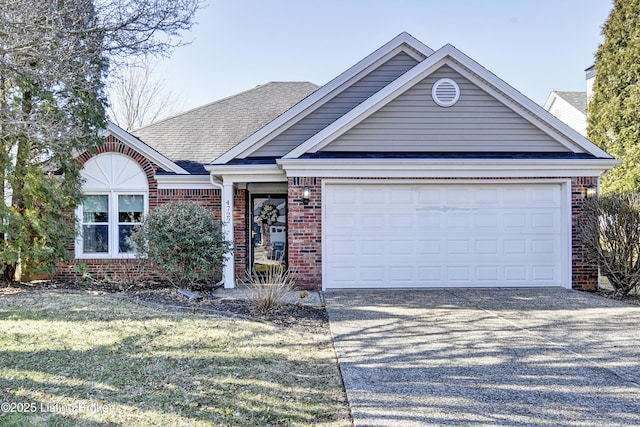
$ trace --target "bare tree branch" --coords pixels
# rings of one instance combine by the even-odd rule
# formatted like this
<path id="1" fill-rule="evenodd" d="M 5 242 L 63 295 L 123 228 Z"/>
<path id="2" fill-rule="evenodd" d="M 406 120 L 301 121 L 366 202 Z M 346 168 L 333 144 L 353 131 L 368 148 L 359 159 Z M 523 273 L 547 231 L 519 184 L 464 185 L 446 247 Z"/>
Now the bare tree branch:
<path id="1" fill-rule="evenodd" d="M 109 89 L 110 96 L 109 115 L 112 121 L 128 131 L 139 128 L 176 113 L 181 105 L 179 98 L 170 91 L 165 90 L 165 81 L 161 78 L 155 78 L 158 63 L 149 58 L 135 62 L 125 67 L 120 67 L 117 73 L 113 76 L 114 80 Z"/>

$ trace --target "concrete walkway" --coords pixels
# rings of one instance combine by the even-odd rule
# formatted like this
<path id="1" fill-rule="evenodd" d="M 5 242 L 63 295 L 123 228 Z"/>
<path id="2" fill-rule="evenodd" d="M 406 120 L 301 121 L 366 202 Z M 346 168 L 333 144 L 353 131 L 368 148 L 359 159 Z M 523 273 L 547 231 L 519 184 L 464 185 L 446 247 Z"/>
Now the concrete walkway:
<path id="1" fill-rule="evenodd" d="M 640 426 L 640 307 L 626 305 L 581 292 L 547 288 L 543 289 L 360 291 L 325 292 L 325 297 L 336 348 L 356 426 Z"/>

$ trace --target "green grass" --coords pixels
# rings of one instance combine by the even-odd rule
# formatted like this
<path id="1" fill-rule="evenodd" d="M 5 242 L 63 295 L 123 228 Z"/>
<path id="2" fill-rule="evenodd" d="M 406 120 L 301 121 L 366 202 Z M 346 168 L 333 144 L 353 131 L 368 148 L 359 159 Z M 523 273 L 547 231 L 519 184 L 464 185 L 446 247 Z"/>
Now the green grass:
<path id="1" fill-rule="evenodd" d="M 332 426 L 350 425 L 349 415 L 330 338 L 327 333 L 311 333 L 282 329 L 264 323 L 218 318 L 201 314 L 168 311 L 136 305 L 125 300 L 105 295 L 46 292 L 26 292 L 21 294 L 0 296 L 0 402 L 13 404 L 15 411 L 20 404 L 35 405 L 35 412 L 0 412 L 0 426 L 305 426 L 309 425 Z"/>

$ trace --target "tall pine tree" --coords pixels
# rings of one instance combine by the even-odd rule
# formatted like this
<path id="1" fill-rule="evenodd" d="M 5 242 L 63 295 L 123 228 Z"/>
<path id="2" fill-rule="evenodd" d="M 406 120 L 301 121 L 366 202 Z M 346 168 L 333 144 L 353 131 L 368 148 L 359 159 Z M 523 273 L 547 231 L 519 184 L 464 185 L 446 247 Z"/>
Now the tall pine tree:
<path id="1" fill-rule="evenodd" d="M 605 176 L 602 181 L 603 192 L 640 192 L 640 0 L 615 0 L 613 8 L 601 32 L 605 37 L 604 43 L 600 45 L 596 54 L 596 76 L 593 88 L 593 95 L 588 108 L 588 138 L 622 162 Z"/>

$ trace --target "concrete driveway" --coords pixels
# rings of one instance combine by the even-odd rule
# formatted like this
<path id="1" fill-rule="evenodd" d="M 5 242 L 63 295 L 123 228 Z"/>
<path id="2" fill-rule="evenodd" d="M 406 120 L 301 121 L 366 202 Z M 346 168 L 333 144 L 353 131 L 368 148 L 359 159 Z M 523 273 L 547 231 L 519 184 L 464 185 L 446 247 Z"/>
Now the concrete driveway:
<path id="1" fill-rule="evenodd" d="M 488 289 L 373 291 L 334 291 L 324 293 L 337 353 L 356 426 L 503 426 L 640 426 L 640 307 L 626 305 L 585 293 L 557 288 L 546 289 Z"/>

